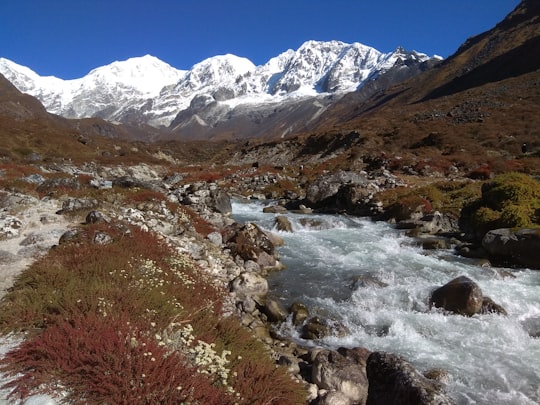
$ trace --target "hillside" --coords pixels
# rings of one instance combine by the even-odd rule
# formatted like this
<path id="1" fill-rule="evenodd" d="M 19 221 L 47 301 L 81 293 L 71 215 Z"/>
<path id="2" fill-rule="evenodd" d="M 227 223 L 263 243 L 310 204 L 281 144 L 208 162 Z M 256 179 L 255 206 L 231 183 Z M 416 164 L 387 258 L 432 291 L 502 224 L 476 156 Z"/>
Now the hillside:
<path id="1" fill-rule="evenodd" d="M 500 23 L 489 31 L 469 39 L 449 58 L 437 66 L 412 79 L 377 93 L 368 100 L 362 100 L 357 93 L 352 93 L 335 103 L 318 121 L 318 133 L 345 133 L 356 130 L 361 136 L 356 144 L 366 151 L 382 151 L 392 154 L 398 153 L 404 160 L 432 159 L 443 165 L 454 164 L 485 164 L 495 159 L 510 160 L 521 155 L 522 144 L 527 143 L 527 152 L 536 151 L 540 146 L 539 134 L 540 113 L 540 61 L 537 57 L 540 43 L 540 20 L 539 3 L 531 1 L 524 1 Z"/>

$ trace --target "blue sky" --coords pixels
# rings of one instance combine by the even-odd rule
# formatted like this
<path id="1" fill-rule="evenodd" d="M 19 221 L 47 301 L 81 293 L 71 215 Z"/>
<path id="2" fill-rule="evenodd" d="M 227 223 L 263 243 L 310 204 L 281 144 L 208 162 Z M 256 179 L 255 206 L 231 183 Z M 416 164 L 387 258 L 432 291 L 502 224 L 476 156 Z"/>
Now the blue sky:
<path id="1" fill-rule="evenodd" d="M 490 29 L 516 7 L 520 0 L 269 0 L 4 0 L 0 0 L 0 56 L 29 67 L 41 75 L 52 75 L 65 79 L 81 77 L 96 67 L 132 57 L 151 54 L 179 69 L 188 69 L 194 64 L 214 55 L 230 53 L 246 57 L 258 66 L 289 48 L 296 49 L 307 40 L 338 40 L 346 42 L 360 42 L 387 53 L 399 46 L 445 57 L 449 56 L 469 37 Z"/>

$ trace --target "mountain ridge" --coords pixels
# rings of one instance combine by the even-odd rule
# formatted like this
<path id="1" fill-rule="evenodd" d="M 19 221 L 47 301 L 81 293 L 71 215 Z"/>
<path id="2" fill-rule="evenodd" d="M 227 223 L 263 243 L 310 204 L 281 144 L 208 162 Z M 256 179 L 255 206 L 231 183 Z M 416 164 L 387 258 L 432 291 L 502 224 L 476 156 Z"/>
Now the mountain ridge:
<path id="1" fill-rule="evenodd" d="M 389 53 L 383 53 L 357 42 L 350 44 L 339 41 L 307 41 L 296 50 L 290 49 L 271 59 L 263 65 L 255 66 L 249 59 L 229 54 L 210 57 L 196 64 L 189 70 L 179 70 L 150 55 L 115 62 L 92 70 L 84 77 L 65 81 L 54 76 L 42 77 L 28 68 L 0 57 L 0 72 L 21 91 L 37 97 L 45 106 L 48 111 L 69 118 L 101 117 L 107 120 L 135 124 L 149 124 L 157 127 L 170 125 L 181 112 L 193 107 L 193 102 L 199 106 L 213 102 L 224 103 L 231 109 L 240 104 L 258 104 L 272 102 L 281 102 L 304 97 L 315 97 L 331 94 L 343 94 L 356 90 L 388 70 L 397 62 L 404 59 L 418 63 L 441 60 L 415 51 L 407 52 L 401 48 Z"/>

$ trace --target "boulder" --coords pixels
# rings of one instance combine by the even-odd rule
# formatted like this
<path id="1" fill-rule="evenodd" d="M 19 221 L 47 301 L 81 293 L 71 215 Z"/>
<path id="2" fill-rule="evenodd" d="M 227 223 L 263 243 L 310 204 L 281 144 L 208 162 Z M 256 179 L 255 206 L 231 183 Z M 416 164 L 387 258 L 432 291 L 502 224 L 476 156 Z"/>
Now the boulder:
<path id="1" fill-rule="evenodd" d="M 275 224 L 276 228 L 278 231 L 287 232 L 293 232 L 292 224 L 286 216 L 277 216 L 275 219 Z"/>
<path id="2" fill-rule="evenodd" d="M 327 206 L 325 205 L 335 206 L 335 198 L 342 186 L 347 184 L 364 185 L 367 183 L 367 177 L 365 173 L 359 173 L 347 171 L 341 171 L 337 173 L 323 175 L 314 180 L 308 187 L 306 193 L 306 199 L 309 205 L 316 207 Z"/>
<path id="3" fill-rule="evenodd" d="M 372 352 L 367 359 L 366 371 L 368 382 L 368 390 L 367 405 L 386 405 L 390 404 L 411 405 L 455 405 L 455 402 L 444 393 L 444 385 L 434 380 L 428 379 L 418 372 L 415 368 L 402 358 L 393 354 L 382 352 Z"/>
<path id="4" fill-rule="evenodd" d="M 502 228 L 488 231 L 482 240 L 482 246 L 490 255 L 501 260 L 519 265 L 536 269 L 540 269 L 540 256 L 538 253 L 540 250 L 540 230 L 527 228 L 516 231 L 509 228 Z"/>
<path id="5" fill-rule="evenodd" d="M 424 216 L 417 221 L 421 232 L 432 234 L 441 234 L 454 233 L 459 231 L 458 220 L 457 218 L 449 214 L 446 214 L 436 211 Z"/>
<path id="6" fill-rule="evenodd" d="M 288 313 L 281 303 L 272 299 L 267 299 L 262 308 L 261 307 L 262 312 L 266 315 L 269 322 L 282 322 L 286 320 Z"/>
<path id="7" fill-rule="evenodd" d="M 229 194 L 224 191 L 218 189 L 217 191 L 212 191 L 206 201 L 206 205 L 214 211 L 226 215 L 230 215 L 232 212 L 232 207 L 231 200 Z"/>
<path id="8" fill-rule="evenodd" d="M 268 284 L 267 280 L 263 277 L 256 273 L 246 272 L 242 272 L 239 276 L 232 280 L 230 284 L 230 291 L 234 292 L 238 295 L 243 296 L 251 296 L 262 297 L 268 293 Z"/>
<path id="9" fill-rule="evenodd" d="M 70 229 L 66 231 L 60 236 L 58 244 L 60 245 L 68 243 L 76 242 L 81 233 L 82 232 L 78 229 Z"/>
<path id="10" fill-rule="evenodd" d="M 303 304 L 298 302 L 294 302 L 289 309 L 289 310 L 292 315 L 292 321 L 295 326 L 298 326 L 304 322 L 309 316 L 309 311 L 307 307 Z"/>
<path id="11" fill-rule="evenodd" d="M 273 239 L 256 225 L 251 223 L 242 226 L 234 225 L 226 228 L 223 233 L 223 239 L 229 248 L 244 261 L 253 260 L 263 268 L 277 269 L 282 268 L 281 262 L 280 264 Z"/>
<path id="12" fill-rule="evenodd" d="M 370 352 L 366 349 L 361 348 L 351 349 L 344 349 L 342 348 L 337 351 L 329 350 L 322 350 L 317 353 L 312 365 L 312 381 L 321 388 L 340 393 L 353 403 L 358 404 L 366 404 L 368 389 L 368 384 L 366 372 L 366 363 Z"/>
<path id="13" fill-rule="evenodd" d="M 443 286 L 435 290 L 432 294 L 430 300 L 430 305 L 450 311 L 462 315 L 471 316 L 479 312 L 482 308 L 483 296 L 480 287 L 472 280 L 465 276 L 461 276 L 452 280 Z"/>

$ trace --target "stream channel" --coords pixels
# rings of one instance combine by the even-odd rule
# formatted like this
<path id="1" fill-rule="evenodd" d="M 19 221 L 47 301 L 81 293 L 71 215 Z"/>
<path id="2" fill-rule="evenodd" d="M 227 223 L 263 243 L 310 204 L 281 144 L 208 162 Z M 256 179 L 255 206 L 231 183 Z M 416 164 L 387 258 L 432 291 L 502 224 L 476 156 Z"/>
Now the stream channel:
<path id="1" fill-rule="evenodd" d="M 364 347 L 372 351 L 385 351 L 401 355 L 420 371 L 436 368 L 445 369 L 449 374 L 448 394 L 459 404 L 538 404 L 540 400 L 540 338 L 532 338 L 529 331 L 540 331 L 540 270 L 481 267 L 476 261 L 456 256 L 451 250 L 424 250 L 402 232 L 383 222 L 374 222 L 369 219 L 336 215 L 309 215 L 287 214 L 294 230 L 293 234 L 274 230 L 275 214 L 262 213 L 268 202 L 233 202 L 233 218 L 240 223 L 253 222 L 266 230 L 278 233 L 286 243 L 279 249 L 280 259 L 287 269 L 269 275 L 270 294 L 286 307 L 296 301 L 304 303 L 311 313 L 341 321 L 350 332 L 344 337 L 329 337 L 315 342 L 301 339 L 297 330 L 289 323 L 282 324 L 282 331 L 300 344 L 307 346 L 317 345 L 335 349 L 339 347 Z M 446 314 L 441 310 L 429 307 L 429 298 L 432 290 L 461 275 L 466 275 L 479 285 L 483 293 L 505 308 L 509 316 L 491 314 L 468 317 Z M 354 282 L 360 278 L 377 279 L 387 286 Z"/>

